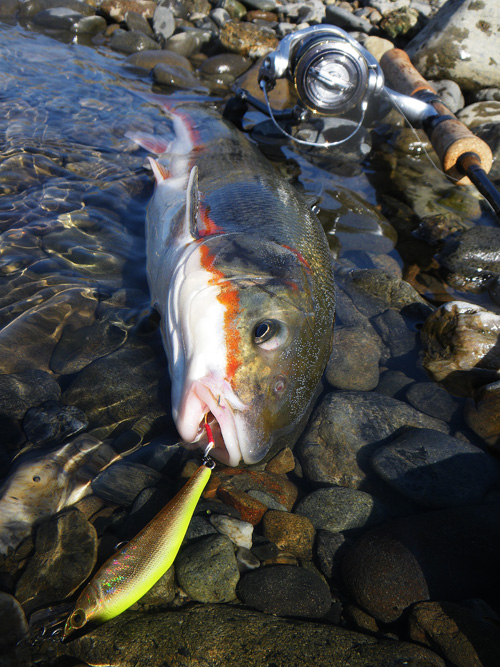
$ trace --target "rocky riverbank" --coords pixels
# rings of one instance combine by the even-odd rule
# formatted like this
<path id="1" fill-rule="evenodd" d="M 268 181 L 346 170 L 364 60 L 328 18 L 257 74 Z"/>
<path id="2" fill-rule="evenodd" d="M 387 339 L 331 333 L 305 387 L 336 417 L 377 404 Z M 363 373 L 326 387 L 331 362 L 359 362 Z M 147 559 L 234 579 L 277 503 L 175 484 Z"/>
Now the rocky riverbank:
<path id="1" fill-rule="evenodd" d="M 148 315 L 140 224 L 151 188 L 142 152 L 124 139 L 125 129 L 161 126 L 161 116 L 130 96 L 122 98 L 118 115 L 111 81 L 123 75 L 133 90 L 192 95 L 222 106 L 235 85 L 259 94 L 256 82 L 260 61 L 289 31 L 328 22 L 347 30 L 378 57 L 393 44 L 406 49 L 424 76 L 430 77 L 454 113 L 490 145 L 495 158 L 490 177 L 498 184 L 500 128 L 499 11 L 494 0 L 332 2 L 261 0 L 166 0 L 6 0 L 0 4 L 5 76 L 1 81 L 2 186 L 0 289 L 0 418 L 4 432 L 0 455 L 6 477 L 0 502 L 0 665 L 168 665 L 311 666 L 332 665 L 497 666 L 499 653 L 500 443 L 500 230 L 486 204 L 471 186 L 454 187 L 426 158 L 433 151 L 422 133 L 415 136 L 395 111 L 365 130 L 354 149 L 302 154 L 250 118 L 245 124 L 286 177 L 318 204 L 336 266 L 337 318 L 334 348 L 314 414 L 284 450 L 251 469 L 217 468 L 193 518 L 185 543 L 173 567 L 132 610 L 65 644 L 50 633 L 67 615 L 82 584 L 119 543 L 131 539 L 192 473 L 197 462 L 177 444 L 169 413 L 166 367 L 155 321 Z M 70 44 L 84 44 L 98 59 L 85 61 L 85 52 L 50 80 L 51 63 L 70 62 Z M 273 92 L 273 106 L 284 108 L 294 100 L 289 84 L 282 81 Z"/>

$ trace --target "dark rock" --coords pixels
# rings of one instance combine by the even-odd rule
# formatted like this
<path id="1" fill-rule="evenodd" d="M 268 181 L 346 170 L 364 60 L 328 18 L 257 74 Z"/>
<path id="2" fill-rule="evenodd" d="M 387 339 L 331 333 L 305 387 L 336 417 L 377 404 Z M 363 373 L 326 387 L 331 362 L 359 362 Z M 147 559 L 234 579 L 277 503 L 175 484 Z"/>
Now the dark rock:
<path id="1" fill-rule="evenodd" d="M 209 16 L 216 24 L 219 28 L 225 23 L 231 19 L 230 13 L 221 7 L 217 7 L 210 12 Z"/>
<path id="2" fill-rule="evenodd" d="M 113 33 L 109 43 L 110 48 L 119 51 L 127 53 L 132 53 L 145 50 L 149 50 L 160 49 L 160 45 L 152 38 L 137 30 L 124 31 L 122 30 L 115 30 Z"/>
<path id="3" fill-rule="evenodd" d="M 55 7 L 38 12 L 33 18 L 34 23 L 43 27 L 56 30 L 66 30 L 80 34 L 95 34 L 105 30 L 106 26 L 106 22 L 102 17 L 94 16 L 86 16 L 67 7 Z"/>
<path id="4" fill-rule="evenodd" d="M 176 68 L 181 68 L 187 71 L 191 72 L 193 67 L 189 60 L 183 56 L 163 48 L 162 50 L 146 50 L 131 54 L 125 59 L 125 64 L 131 66 L 151 70 L 159 63 L 163 63 Z"/>
<path id="5" fill-rule="evenodd" d="M 357 31 L 365 33 L 371 33 L 373 25 L 365 18 L 356 16 L 354 13 L 342 7 L 333 5 L 326 5 L 326 22 L 348 31 Z"/>
<path id="6" fill-rule="evenodd" d="M 50 400 L 57 401 L 61 395 L 60 385 L 46 372 L 39 370 L 29 370 L 18 373 L 0 375 L 0 414 L 8 415 L 21 420 L 29 409 Z"/>
<path id="7" fill-rule="evenodd" d="M 164 48 L 172 51 L 180 55 L 188 58 L 200 52 L 203 45 L 203 39 L 201 31 L 192 30 L 188 32 L 183 32 L 172 35 L 165 43 Z"/>
<path id="8" fill-rule="evenodd" d="M 444 242 L 444 246 L 436 258 L 445 270 L 447 282 L 457 289 L 474 292 L 478 292 L 485 288 L 491 280 L 500 274 L 500 229 L 494 227 L 474 226 L 456 238 L 451 238 Z"/>
<path id="9" fill-rule="evenodd" d="M 144 488 L 153 486 L 162 480 L 163 476 L 154 470 L 146 466 L 125 461 L 120 461 L 108 467 L 92 481 L 92 489 L 93 493 L 102 499 L 113 504 L 125 506 L 131 505 L 136 497 Z"/>
<path id="10" fill-rule="evenodd" d="M 465 410 L 465 418 L 468 425 L 489 445 L 495 450 L 498 451 L 500 443 L 500 381 L 486 385 L 477 392 L 475 399 L 467 402 Z"/>
<path id="11" fill-rule="evenodd" d="M 217 3 L 219 7 L 223 8 L 229 14 L 232 19 L 238 20 L 244 17 L 247 11 L 246 7 L 242 3 L 237 0 L 221 0 Z"/>
<path id="12" fill-rule="evenodd" d="M 295 509 L 296 513 L 308 517 L 317 530 L 325 530 L 335 533 L 347 530 L 372 526 L 387 519 L 387 511 L 381 502 L 367 493 L 353 489 L 341 487 L 318 488 L 300 501 Z"/>
<path id="13" fill-rule="evenodd" d="M 150 24 L 147 20 L 143 15 L 133 11 L 128 11 L 125 15 L 125 23 L 129 31 L 130 30 L 136 30 L 144 33 L 149 36 L 153 36 L 153 31 Z"/>
<path id="14" fill-rule="evenodd" d="M 263 524 L 263 529 L 264 535 L 281 550 L 291 553 L 299 558 L 311 560 L 313 553 L 313 548 L 316 532 L 312 523 L 308 517 L 293 513 L 274 510 L 270 510 L 264 515 Z"/>
<path id="15" fill-rule="evenodd" d="M 17 12 L 20 4 L 20 0 L 4 0 L 0 5 L 0 17 L 13 17 Z"/>
<path id="16" fill-rule="evenodd" d="M 404 317 L 394 309 L 390 308 L 373 317 L 371 321 L 374 327 L 389 351 L 390 357 L 399 357 L 413 353 L 416 355 L 416 351 L 418 336 L 417 332 L 409 326 Z"/>
<path id="17" fill-rule="evenodd" d="M 38 447 L 49 447 L 55 445 L 87 428 L 88 422 L 84 413 L 75 406 L 62 405 L 54 401 L 49 401 L 36 408 L 30 408 L 25 415 L 23 422 L 23 429 L 29 441 Z"/>
<path id="18" fill-rule="evenodd" d="M 247 605 L 264 612 L 281 616 L 321 618 L 329 611 L 331 604 L 331 596 L 329 588 L 320 577 L 303 568 L 283 565 L 262 567 L 246 574 L 242 578 L 238 587 L 238 597 Z"/>
<path id="19" fill-rule="evenodd" d="M 379 382 L 375 390 L 378 393 L 403 401 L 409 388 L 415 381 L 400 370 L 387 370 L 379 375 Z"/>
<path id="20" fill-rule="evenodd" d="M 371 473 L 370 462 L 372 454 L 382 441 L 392 435 L 400 428 L 410 426 L 435 429 L 441 432 L 447 432 L 447 427 L 445 423 L 421 413 L 401 401 L 373 392 L 341 391 L 327 394 L 312 416 L 307 429 L 296 446 L 296 451 L 307 479 L 314 482 L 358 488 Z"/>
<path id="21" fill-rule="evenodd" d="M 325 530 L 319 530 L 317 534 L 316 552 L 319 568 L 329 582 L 338 583 L 340 576 L 340 571 L 341 561 L 352 543 L 342 533 L 335 533 Z"/>
<path id="22" fill-rule="evenodd" d="M 407 387 L 406 392 L 406 400 L 416 409 L 423 413 L 450 423 L 463 408 L 463 401 L 451 395 L 444 389 L 434 382 L 416 382 Z"/>
<path id="23" fill-rule="evenodd" d="M 232 542 L 226 535 L 210 535 L 190 545 L 180 552 L 176 560 L 176 573 L 180 586 L 190 598 L 199 602 L 212 603 L 228 602 L 236 598 L 236 586 L 240 577 Z"/>
<path id="24" fill-rule="evenodd" d="M 177 590 L 175 579 L 175 571 L 172 565 L 167 571 L 139 601 L 139 604 L 143 604 L 153 606 L 160 606 L 168 604 L 174 600 Z"/>
<path id="25" fill-rule="evenodd" d="M 35 553 L 31 558 L 16 587 L 16 596 L 27 614 L 38 607 L 65 599 L 73 593 L 91 574 L 95 565 L 97 556 L 97 537 L 95 529 L 77 509 L 71 508 L 63 511 L 51 519 L 39 525 L 35 541 Z"/>
<path id="26" fill-rule="evenodd" d="M 376 451 L 372 459 L 372 464 L 375 470 L 385 481 L 402 494 L 419 504 L 430 507 L 441 508 L 479 503 L 484 497 L 488 490 L 498 479 L 498 468 L 493 458 L 478 448 L 463 441 L 429 429 L 409 429 L 389 443 Z"/>
<path id="27" fill-rule="evenodd" d="M 2 591 L 0 595 L 0 649 L 4 651 L 14 647 L 17 643 L 29 639 L 29 628 L 24 611 L 18 601 L 12 596 L 7 593 Z"/>
<path id="28" fill-rule="evenodd" d="M 163 63 L 159 63 L 154 67 L 153 76 L 158 83 L 182 89 L 194 90 L 207 92 L 207 90 L 201 83 L 197 76 L 187 70 Z"/>
<path id="29" fill-rule="evenodd" d="M 378 639 L 329 624 L 279 618 L 227 605 L 191 605 L 181 609 L 156 613 L 127 612 L 90 632 L 70 642 L 57 642 L 55 648 L 58 656 L 72 657 L 85 663 L 112 664 L 116 662 L 117 645 L 121 648 L 120 667 L 146 667 L 167 660 L 174 664 L 179 663 L 180 654 L 186 667 L 192 667 L 207 660 L 207 655 L 216 655 L 217 662 L 222 665 L 233 664 L 236 658 L 239 667 L 268 667 L 272 664 L 290 667 L 304 667 L 304 656 L 307 655 L 307 664 L 316 667 L 331 667 L 337 665 L 385 667 L 406 663 L 414 667 L 444 667 L 444 662 L 429 649 L 405 642 Z"/>
<path id="30" fill-rule="evenodd" d="M 457 667 L 496 667 L 500 653 L 500 635 L 498 631 L 499 620 L 491 609 L 486 611 L 486 615 L 482 615 L 476 610 L 451 602 L 436 602 L 420 602 L 412 608 L 409 616 L 410 636 L 416 642 L 429 645 L 447 660 L 451 664 Z"/>
<path id="31" fill-rule="evenodd" d="M 500 547 L 500 503 L 486 505 L 455 508 L 431 512 L 396 520 L 374 529 L 362 536 L 344 558 L 342 567 L 344 582 L 356 603 L 381 622 L 394 622 L 414 603 L 434 599 L 459 600 L 471 597 L 482 597 L 487 600 L 497 600 L 500 592 L 500 580 L 496 558 Z"/>
<path id="32" fill-rule="evenodd" d="M 224 74 L 228 74 L 235 78 L 247 71 L 252 64 L 252 60 L 242 55 L 226 53 L 224 54 L 218 54 L 206 59 L 201 65 L 199 69 L 200 74 L 210 76 Z"/>
<path id="33" fill-rule="evenodd" d="M 379 377 L 380 340 L 375 334 L 360 328 L 350 327 L 336 327 L 334 333 L 333 349 L 326 370 L 326 378 L 331 386 L 341 389 L 348 389 L 366 391 L 372 390 L 378 385 Z"/>

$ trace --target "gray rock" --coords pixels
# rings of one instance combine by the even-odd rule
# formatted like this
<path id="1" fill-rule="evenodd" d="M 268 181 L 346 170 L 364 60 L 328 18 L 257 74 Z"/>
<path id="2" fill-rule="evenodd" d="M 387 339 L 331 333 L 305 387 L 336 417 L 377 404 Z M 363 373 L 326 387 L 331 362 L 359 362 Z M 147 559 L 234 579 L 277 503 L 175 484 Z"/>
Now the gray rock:
<path id="1" fill-rule="evenodd" d="M 365 482 L 370 474 L 370 458 L 381 441 L 391 436 L 402 427 L 414 426 L 420 428 L 430 428 L 447 433 L 447 427 L 445 423 L 421 413 L 401 401 L 373 392 L 340 391 L 326 395 L 314 413 L 305 432 L 295 447 L 306 478 L 316 483 L 329 484 L 358 488 Z"/>
<path id="2" fill-rule="evenodd" d="M 92 490 L 94 494 L 106 501 L 117 505 L 126 506 L 131 505 L 136 497 L 144 488 L 153 486 L 162 480 L 163 476 L 154 470 L 146 466 L 125 461 L 119 461 L 107 468 L 92 481 Z"/>
<path id="3" fill-rule="evenodd" d="M 445 243 L 437 258 L 446 273 L 447 281 L 456 288 L 468 291 L 477 292 L 485 288 L 489 282 L 500 274 L 500 229 L 492 227 L 474 226 L 456 238 L 450 238 Z"/>
<path id="4" fill-rule="evenodd" d="M 17 643 L 29 639 L 29 628 L 24 611 L 18 601 L 11 595 L 1 590 L 0 595 L 0 649 L 6 651 L 14 647 Z"/>
<path id="5" fill-rule="evenodd" d="M 277 8 L 277 3 L 273 0 L 243 0 L 243 4 L 247 7 L 253 9 L 257 9 L 263 11 L 275 11 Z M 305 0 L 304 4 L 308 4 L 306 0 Z"/>
<path id="6" fill-rule="evenodd" d="M 217 529 L 212 524 L 206 516 L 194 515 L 191 520 L 185 538 L 187 542 L 192 542 L 204 536 L 218 534 Z"/>
<path id="7" fill-rule="evenodd" d="M 304 655 L 308 660 L 308 664 L 317 667 L 331 667 L 337 665 L 385 667 L 405 663 L 421 667 L 444 667 L 444 661 L 430 650 L 410 643 L 376 638 L 325 623 L 304 622 L 300 620 L 286 619 L 227 605 L 191 605 L 171 612 L 149 613 L 129 612 L 70 642 L 57 642 L 55 648 L 56 655 L 70 657 L 87 663 L 112 664 L 116 662 L 117 645 L 121 648 L 120 667 L 149 667 L 167 659 L 174 663 L 179 661 L 181 647 L 185 667 L 191 667 L 207 661 L 207 655 L 215 654 L 220 665 L 234 664 L 236 655 L 239 667 L 270 667 L 270 655 L 275 664 L 290 667 L 304 667 Z"/>
<path id="8" fill-rule="evenodd" d="M 365 18 L 357 16 L 352 12 L 338 6 L 332 4 L 326 6 L 326 22 L 334 25 L 347 31 L 359 31 L 365 33 L 369 33 L 372 31 L 373 27 L 370 21 Z"/>
<path id="9" fill-rule="evenodd" d="M 320 577 L 305 569 L 300 567 L 284 565 L 262 567 L 246 574 L 242 578 L 238 586 L 238 597 L 249 606 L 267 613 L 282 616 L 321 618 L 329 611 L 331 604 L 331 594 L 328 586 Z"/>
<path id="10" fill-rule="evenodd" d="M 332 352 L 326 370 L 326 378 L 331 386 L 341 389 L 348 389 L 368 391 L 373 389 L 377 386 L 379 379 L 380 339 L 374 333 L 360 328 L 350 327 L 336 327 L 334 331 L 334 339 Z"/>
<path id="11" fill-rule="evenodd" d="M 453 396 L 435 382 L 416 382 L 407 387 L 405 393 L 407 402 L 417 410 L 432 417 L 448 422 L 459 416 L 457 413 L 463 409 L 463 401 Z"/>
<path id="12" fill-rule="evenodd" d="M 500 590 L 500 579 L 497 563 L 497 556 L 500 545 L 500 503 L 439 510 L 392 521 L 369 531 L 361 537 L 347 554 L 342 565 L 344 582 L 356 603 L 381 622 L 394 622 L 414 603 L 431 599 L 455 601 L 472 597 L 484 597 L 497 600 Z"/>
<path id="13" fill-rule="evenodd" d="M 191 62 L 183 56 L 163 48 L 162 50 L 146 50 L 129 55 L 124 61 L 127 66 L 136 67 L 150 70 L 154 68 L 158 63 L 162 63 L 191 72 L 193 69 Z"/>
<path id="14" fill-rule="evenodd" d="M 171 9 L 161 5 L 158 5 L 153 16 L 153 30 L 156 36 L 165 42 L 175 33 L 175 20 Z"/>
<path id="15" fill-rule="evenodd" d="M 161 606 L 166 605 L 174 600 L 177 592 L 177 588 L 175 580 L 175 571 L 172 565 L 165 573 L 154 585 L 138 602 L 141 604 L 153 606 Z"/>
<path id="16" fill-rule="evenodd" d="M 176 562 L 176 573 L 180 586 L 191 599 L 201 602 L 212 603 L 228 602 L 236 598 L 236 586 L 240 577 L 235 555 L 233 544 L 229 538 L 224 535 L 209 535 L 201 540 L 186 547 L 178 556 Z"/>
<path id="17" fill-rule="evenodd" d="M 418 70 L 426 79 L 452 79 L 465 91 L 472 91 L 486 87 L 498 87 L 500 82 L 500 74 L 497 67 L 484 67 L 485 62 L 496 63 L 498 58 L 498 50 L 497 35 L 500 28 L 500 17 L 496 0 L 460 0 L 452 2 L 447 2 L 407 46 L 406 50 Z"/>
<path id="18" fill-rule="evenodd" d="M 464 108 L 457 114 L 457 116 L 461 122 L 471 129 L 489 123 L 499 124 L 500 120 L 500 101 L 494 100 L 489 101 L 479 101 Z"/>
<path id="19" fill-rule="evenodd" d="M 23 429 L 29 441 L 39 447 L 49 447 L 60 443 L 65 439 L 86 429 L 88 424 L 85 414 L 75 406 L 62 405 L 54 401 L 49 401 L 36 408 L 30 408 L 25 415 L 23 422 Z"/>
<path id="20" fill-rule="evenodd" d="M 209 16 L 216 24 L 219 28 L 225 23 L 229 20 L 231 20 L 231 16 L 225 9 L 221 7 L 217 7 L 210 12 Z"/>
<path id="21" fill-rule="evenodd" d="M 127 53 L 134 53 L 139 51 L 160 49 L 160 45 L 153 39 L 142 32 L 137 30 L 124 31 L 119 29 L 114 31 L 109 42 L 109 45 L 111 49 Z"/>
<path id="22" fill-rule="evenodd" d="M 175 34 L 165 41 L 164 48 L 172 51 L 180 55 L 188 58 L 198 53 L 201 49 L 203 42 L 201 35 L 197 32 L 191 31 L 189 32 L 183 32 Z"/>
<path id="23" fill-rule="evenodd" d="M 125 14 L 125 23 L 129 31 L 130 30 L 136 30 L 144 33 L 149 36 L 153 36 L 153 31 L 150 24 L 145 17 L 141 14 L 137 12 L 133 11 L 127 11 Z"/>
<path id="24" fill-rule="evenodd" d="M 341 487 L 318 488 L 300 501 L 295 509 L 295 513 L 308 517 L 317 530 L 324 530 L 336 533 L 348 530 L 372 526 L 382 522 L 387 519 L 387 511 L 383 504 L 371 495 L 362 491 Z"/>
<path id="25" fill-rule="evenodd" d="M 196 90 L 200 92 L 208 92 L 208 89 L 202 85 L 198 77 L 194 74 L 182 68 L 178 68 L 174 66 L 164 63 L 159 63 L 154 67 L 153 74 L 154 79 L 159 83 L 179 89 Z"/>
<path id="26" fill-rule="evenodd" d="M 23 417 L 30 408 L 51 400 L 57 401 L 61 395 L 60 385 L 46 372 L 39 370 L 28 370 L 19 373 L 5 374 L 0 375 L 0 413 L 19 419 Z"/>
<path id="27" fill-rule="evenodd" d="M 351 543 L 342 533 L 335 533 L 325 530 L 319 530 L 317 534 L 316 549 L 316 554 L 318 565 L 322 574 L 326 577 L 327 581 L 337 583 L 340 576 L 340 568 L 341 562 L 345 554 L 350 547 Z"/>
<path id="28" fill-rule="evenodd" d="M 412 353 L 416 354 L 418 335 L 414 327 L 412 328 L 398 311 L 392 308 L 388 308 L 383 312 L 374 316 L 371 320 L 375 329 L 388 349 L 391 358 L 396 358 Z"/>
<path id="29" fill-rule="evenodd" d="M 34 23 L 43 27 L 56 30 L 66 30 L 80 34 L 95 34 L 105 30 L 106 26 L 106 22 L 102 17 L 94 16 L 86 16 L 67 7 L 55 7 L 38 12 L 33 18 Z"/>
<path id="30" fill-rule="evenodd" d="M 500 88 L 484 88 L 477 92 L 475 96 L 475 101 L 500 101 Z"/>
<path id="31" fill-rule="evenodd" d="M 53 8 L 67 8 L 84 15 L 91 15 L 95 13 L 95 9 L 84 0 L 21 0 L 19 3 L 19 18 L 27 18 L 32 17 L 39 12 Z"/>
<path id="32" fill-rule="evenodd" d="M 372 457 L 372 465 L 381 478 L 402 494 L 419 504 L 430 507 L 441 508 L 479 503 L 493 484 L 498 480 L 498 468 L 493 458 L 478 448 L 463 441 L 429 429 L 408 429 L 389 444 L 381 447 Z"/>
<path id="33" fill-rule="evenodd" d="M 88 522 L 80 511 L 74 508 L 70 508 L 61 512 L 50 520 L 40 524 L 37 530 L 35 542 L 35 551 L 17 584 L 15 595 L 27 614 L 39 607 L 68 598 L 90 576 L 96 563 L 97 555 L 97 536 L 94 527 Z"/>
<path id="34" fill-rule="evenodd" d="M 252 63 L 251 59 L 238 54 L 224 53 L 226 54 L 218 54 L 204 60 L 199 69 L 199 72 L 203 75 L 214 76 L 212 75 L 228 74 L 235 78 L 241 75 L 248 70 Z"/>
<path id="35" fill-rule="evenodd" d="M 375 391 L 389 397 L 395 398 L 399 400 L 404 400 L 409 388 L 415 381 L 400 370 L 387 370 L 380 374 L 378 384 Z M 416 410 L 420 409 L 414 405 L 413 406 Z"/>
<path id="36" fill-rule="evenodd" d="M 4 0 L 0 5 L 0 17 L 14 17 L 18 10 L 20 2 L 20 0 Z"/>

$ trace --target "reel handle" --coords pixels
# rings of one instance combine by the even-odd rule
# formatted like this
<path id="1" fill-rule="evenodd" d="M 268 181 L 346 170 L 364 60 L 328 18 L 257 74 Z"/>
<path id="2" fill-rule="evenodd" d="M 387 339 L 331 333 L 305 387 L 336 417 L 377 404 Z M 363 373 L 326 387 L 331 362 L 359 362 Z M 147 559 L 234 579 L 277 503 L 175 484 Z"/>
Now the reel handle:
<path id="1" fill-rule="evenodd" d="M 437 113 L 431 118 L 425 130 L 446 174 L 462 185 L 471 184 L 471 180 L 464 173 L 463 156 L 473 154 L 477 156 L 480 167 L 487 174 L 491 168 L 493 159 L 491 148 L 487 144 L 474 134 L 461 122 L 454 115 L 439 98 L 437 93 L 432 87 L 420 74 L 413 65 L 405 51 L 394 48 L 386 52 L 382 57 L 380 63 L 387 81 L 393 89 L 409 96 L 418 98 L 427 97 Z"/>

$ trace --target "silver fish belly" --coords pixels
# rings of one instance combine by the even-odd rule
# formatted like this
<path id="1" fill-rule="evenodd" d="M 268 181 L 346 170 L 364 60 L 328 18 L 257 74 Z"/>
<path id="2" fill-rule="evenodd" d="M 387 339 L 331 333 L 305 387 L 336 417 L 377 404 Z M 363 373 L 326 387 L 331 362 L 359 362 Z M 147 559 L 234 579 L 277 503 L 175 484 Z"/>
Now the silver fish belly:
<path id="1" fill-rule="evenodd" d="M 185 103 L 174 107 L 167 101 L 163 104 L 175 130 L 175 139 L 169 144 L 160 138 L 136 132 L 128 136 L 159 156 L 150 160 L 157 184 L 147 212 L 147 269 L 152 298 L 161 315 L 161 328 L 171 376 L 173 417 L 180 435 L 186 442 L 203 444 L 205 418 L 213 422 L 216 445 L 213 456 L 232 467 L 242 460 L 249 465 L 262 459 L 276 440 L 289 434 L 308 412 L 330 352 L 334 317 L 334 289 L 332 264 L 327 241 L 318 219 L 294 190 L 240 132 L 222 120 L 218 112 Z"/>

